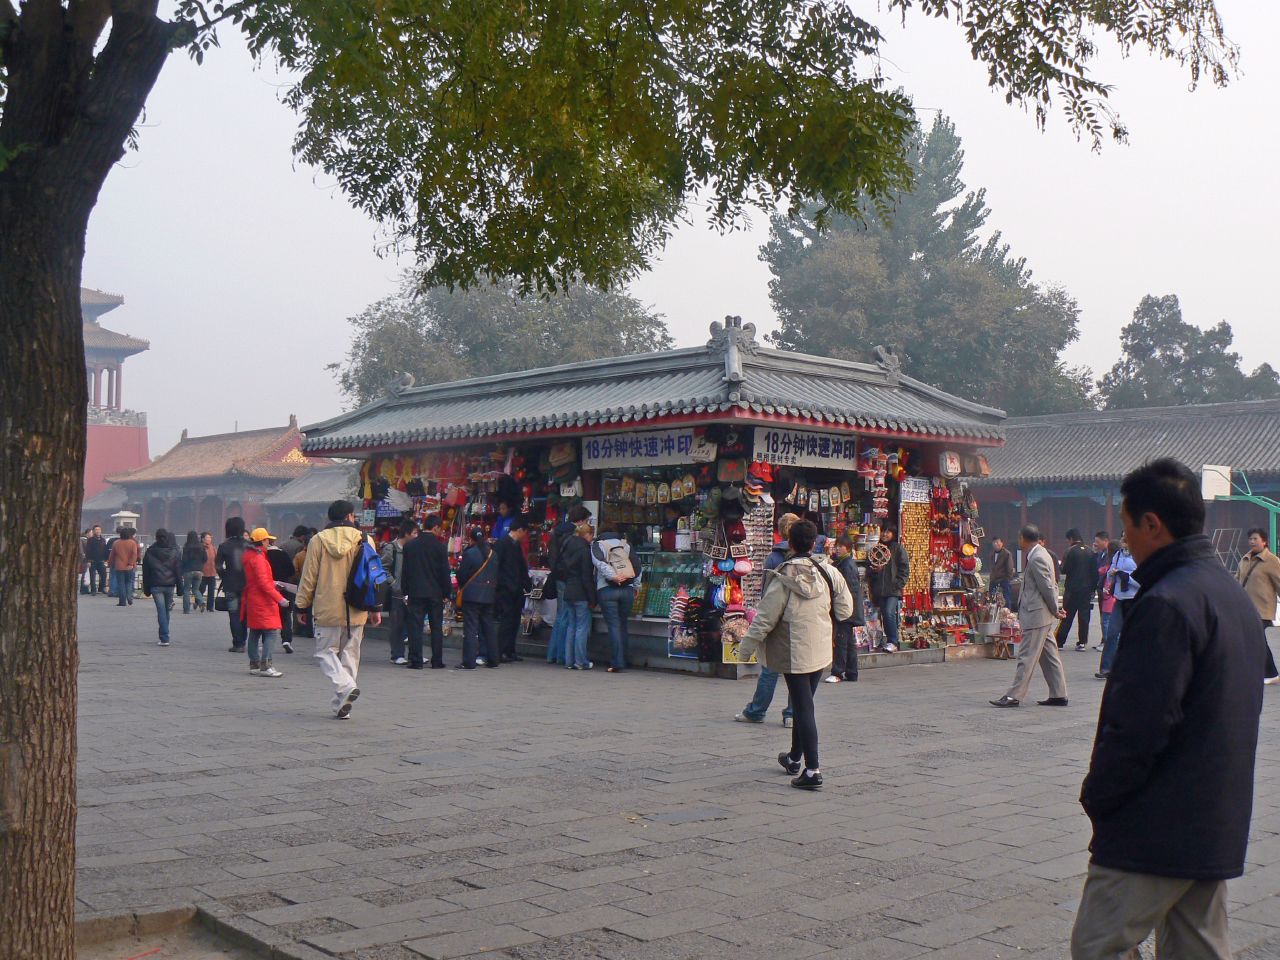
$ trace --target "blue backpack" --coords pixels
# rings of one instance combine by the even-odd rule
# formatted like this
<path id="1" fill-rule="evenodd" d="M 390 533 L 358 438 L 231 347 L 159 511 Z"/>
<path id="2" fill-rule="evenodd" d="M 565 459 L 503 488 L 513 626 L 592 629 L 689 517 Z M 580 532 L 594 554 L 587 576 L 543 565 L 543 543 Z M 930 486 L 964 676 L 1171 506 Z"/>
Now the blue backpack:
<path id="1" fill-rule="evenodd" d="M 390 589 L 390 579 L 384 568 L 378 555 L 370 545 L 368 539 L 362 537 L 359 545 L 354 551 L 344 596 L 347 604 L 352 608 L 365 611 L 381 610 L 387 601 Z"/>

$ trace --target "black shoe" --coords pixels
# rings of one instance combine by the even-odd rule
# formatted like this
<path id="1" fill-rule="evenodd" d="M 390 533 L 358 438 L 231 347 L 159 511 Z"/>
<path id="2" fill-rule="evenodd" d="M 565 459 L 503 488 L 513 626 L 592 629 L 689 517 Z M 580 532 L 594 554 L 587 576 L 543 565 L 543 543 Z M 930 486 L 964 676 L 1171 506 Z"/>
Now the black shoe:
<path id="1" fill-rule="evenodd" d="M 492 662 L 486 661 L 487 662 L 483 665 L 487 668 L 494 668 L 494 669 L 498 668 L 500 664 L 496 662 Z"/>
<path id="2" fill-rule="evenodd" d="M 505 654 L 501 654 L 499 659 L 501 663 L 507 663 L 514 662 L 514 658 Z"/>
<path id="3" fill-rule="evenodd" d="M 1011 698 L 1006 695 L 996 700 L 989 701 L 993 706 L 1005 708 L 1013 707 L 1017 707 L 1021 704 L 1019 700 Z"/>
<path id="4" fill-rule="evenodd" d="M 228 652 L 241 654 L 245 653 L 246 649 L 245 646 L 238 646 L 234 645 L 228 648 Z"/>
<path id="5" fill-rule="evenodd" d="M 446 664 L 442 663 L 430 663 L 430 669 L 445 669 Z"/>
<path id="6" fill-rule="evenodd" d="M 476 669 L 476 665 L 459 664 L 453 669 L 458 670 L 472 670 Z"/>
<path id="7" fill-rule="evenodd" d="M 1044 706 L 1061 707 L 1067 707 L 1069 702 L 1067 698 L 1063 697 L 1050 697 L 1048 699 L 1037 701 L 1038 705 Z"/>
<path id="8" fill-rule="evenodd" d="M 416 670 L 420 670 L 424 669 L 424 665 L 420 663 L 407 663 L 407 669 Z"/>
<path id="9" fill-rule="evenodd" d="M 1101 680 L 1107 680 L 1109 677 L 1109 672 L 1104 672 L 1100 671 L 1095 673 L 1095 678 Z"/>
<path id="10" fill-rule="evenodd" d="M 843 676 L 843 680 L 847 682 L 857 682 L 859 678 L 857 673 L 845 673 Z"/>
<path id="11" fill-rule="evenodd" d="M 282 648 L 286 654 L 293 654 L 294 651 L 291 640 L 282 641 Z"/>
<path id="12" fill-rule="evenodd" d="M 802 762 L 793 760 L 788 753 L 784 752 L 778 755 L 778 762 L 787 773 L 793 776 L 800 773 L 802 769 Z"/>
<path id="13" fill-rule="evenodd" d="M 797 789 L 810 790 L 812 791 L 821 789 L 823 785 L 823 778 L 821 773 L 810 774 L 805 771 L 791 781 L 791 785 Z"/>
<path id="14" fill-rule="evenodd" d="M 523 662 L 523 657 L 517 654 L 514 654 L 509 658 L 510 662 Z"/>

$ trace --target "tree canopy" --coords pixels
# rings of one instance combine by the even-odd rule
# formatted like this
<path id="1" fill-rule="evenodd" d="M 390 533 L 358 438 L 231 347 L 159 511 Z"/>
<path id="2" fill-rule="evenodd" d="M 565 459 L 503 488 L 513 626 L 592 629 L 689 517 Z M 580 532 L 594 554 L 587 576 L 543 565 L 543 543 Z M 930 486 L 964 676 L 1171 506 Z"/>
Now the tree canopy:
<path id="1" fill-rule="evenodd" d="M 961 178 L 963 152 L 952 122 L 939 115 L 928 132 L 917 131 L 906 154 L 914 172 L 914 188 L 897 196 L 888 219 L 863 222 L 837 215 L 824 233 L 809 210 L 794 218 L 774 216 L 770 238 L 760 254 L 772 271 L 771 298 L 782 325 L 770 338 L 781 348 L 867 361 L 874 345 L 895 347 L 907 374 L 950 392 L 1022 415 L 1086 407 L 1090 377 L 1086 371 L 1067 369 L 1058 356 L 1077 336 L 1078 305 L 1062 290 L 1035 285 L 1023 259 L 1013 258 L 997 232 L 983 240 L 980 233 L 990 213 L 982 190 L 968 191 Z"/>
<path id="2" fill-rule="evenodd" d="M 1146 296 L 1140 301 L 1131 320 L 1121 331 L 1122 357 L 1098 383 L 1099 393 L 1108 409 L 1115 409 L 1280 398 L 1280 373 L 1265 363 L 1246 374 L 1239 354 L 1230 350 L 1233 340 L 1232 328 L 1225 320 L 1204 331 L 1184 320 L 1177 295 Z"/>
<path id="3" fill-rule="evenodd" d="M 389 382 L 407 371 L 421 384 L 667 349 L 673 344 L 664 320 L 631 296 L 582 286 L 546 296 L 523 295 L 512 282 L 485 284 L 451 292 L 439 287 L 420 291 L 412 277 L 407 276 L 399 293 L 374 303 L 351 320 L 354 337 L 345 361 L 330 365 L 346 398 L 360 405 L 381 396 Z"/>

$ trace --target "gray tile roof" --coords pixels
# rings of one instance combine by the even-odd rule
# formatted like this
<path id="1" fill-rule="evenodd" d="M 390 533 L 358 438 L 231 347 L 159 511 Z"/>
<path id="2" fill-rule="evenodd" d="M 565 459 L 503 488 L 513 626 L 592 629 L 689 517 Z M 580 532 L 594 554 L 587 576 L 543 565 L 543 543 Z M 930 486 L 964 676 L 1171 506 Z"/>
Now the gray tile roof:
<path id="1" fill-rule="evenodd" d="M 993 474 L 985 484 L 1017 483 L 1022 485 L 1119 480 L 1125 473 L 1152 459 L 1172 455 L 1197 471 L 1205 464 L 1221 464 L 1258 476 L 1280 473 L 1280 400 L 1260 401 L 1079 413 L 1008 419 L 1005 426 L 1006 445 L 987 454 Z"/>
<path id="2" fill-rule="evenodd" d="M 308 504 L 328 504 L 335 500 L 352 496 L 357 490 L 358 467 L 350 463 L 330 466 L 315 466 L 299 477 L 286 484 L 264 499 L 264 505 L 270 507 L 290 506 Z"/>
<path id="3" fill-rule="evenodd" d="M 912 436 L 1000 443 L 1004 413 L 944 393 L 898 373 L 895 365 L 855 363 L 758 347 L 750 335 L 755 331 L 739 329 L 737 344 L 727 346 L 721 332 L 707 346 L 587 362 L 401 390 L 350 413 L 304 428 L 307 453 L 361 452 L 451 440 L 508 437 L 552 431 L 596 432 L 644 427 L 648 421 L 670 417 L 706 421 L 742 419 L 764 422 L 783 416 L 814 425 Z"/>

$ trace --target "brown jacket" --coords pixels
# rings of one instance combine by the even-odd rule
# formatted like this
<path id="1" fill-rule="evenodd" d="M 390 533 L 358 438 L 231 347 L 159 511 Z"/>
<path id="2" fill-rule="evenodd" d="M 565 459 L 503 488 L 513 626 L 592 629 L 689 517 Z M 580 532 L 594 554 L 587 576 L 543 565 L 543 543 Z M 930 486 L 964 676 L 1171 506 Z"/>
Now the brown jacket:
<path id="1" fill-rule="evenodd" d="M 139 549 L 137 540 L 132 538 L 125 538 L 121 537 L 113 542 L 109 555 L 109 559 L 112 569 L 118 571 L 132 570 L 136 568 L 139 558 Z"/>
<path id="2" fill-rule="evenodd" d="M 347 526 L 337 526 L 324 529 L 310 540 L 306 551 L 295 601 L 298 610 L 310 609 L 314 624 L 321 627 L 362 626 L 368 621 L 368 612 L 347 606 L 345 599 L 345 592 L 356 546 L 365 536 L 358 528 Z"/>
<path id="3" fill-rule="evenodd" d="M 1280 594 L 1280 559 L 1268 549 L 1264 548 L 1260 554 L 1247 554 L 1242 558 L 1237 575 L 1258 612 L 1261 619 L 1268 622 L 1275 621 L 1278 598 Z"/>

